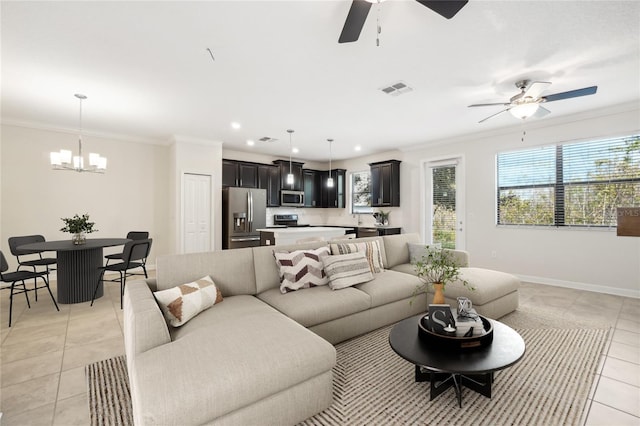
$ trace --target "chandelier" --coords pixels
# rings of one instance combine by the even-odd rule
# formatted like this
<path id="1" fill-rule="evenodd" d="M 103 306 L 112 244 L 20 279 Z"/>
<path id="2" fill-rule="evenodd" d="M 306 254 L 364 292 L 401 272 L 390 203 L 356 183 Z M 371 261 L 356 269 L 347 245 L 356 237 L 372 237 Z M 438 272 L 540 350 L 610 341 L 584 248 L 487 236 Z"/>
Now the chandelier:
<path id="1" fill-rule="evenodd" d="M 63 149 L 58 152 L 50 152 L 50 158 L 51 165 L 54 170 L 66 170 L 80 172 L 105 173 L 108 160 L 96 153 L 90 153 L 88 159 L 88 165 L 86 168 L 82 152 L 82 101 L 87 98 L 85 95 L 79 94 L 73 95 L 79 99 L 80 106 L 79 109 L 79 124 L 78 147 L 78 151 L 77 155 L 73 156 L 72 151 Z"/>

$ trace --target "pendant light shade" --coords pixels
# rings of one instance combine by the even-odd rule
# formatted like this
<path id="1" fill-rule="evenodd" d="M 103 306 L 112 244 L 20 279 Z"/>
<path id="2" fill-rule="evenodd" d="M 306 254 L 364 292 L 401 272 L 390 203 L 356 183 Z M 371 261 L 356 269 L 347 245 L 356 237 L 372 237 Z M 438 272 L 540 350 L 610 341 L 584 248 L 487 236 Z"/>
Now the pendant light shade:
<path id="1" fill-rule="evenodd" d="M 329 176 L 327 180 L 327 187 L 330 188 L 334 187 L 334 180 L 332 176 L 332 149 L 332 145 L 333 139 L 326 139 L 329 143 L 330 152 L 329 163 Z"/>
<path id="2" fill-rule="evenodd" d="M 286 183 L 290 185 L 294 185 L 294 176 L 292 172 L 292 160 L 291 156 L 292 152 L 292 133 L 295 131 L 291 129 L 286 130 L 289 134 L 290 143 L 289 154 L 289 165 L 290 167 L 288 175 L 287 173 Z"/>
<path id="3" fill-rule="evenodd" d="M 96 153 L 90 153 L 89 158 L 88 167 L 86 167 L 82 153 L 82 101 L 88 97 L 79 93 L 74 95 L 80 101 L 79 114 L 79 125 L 78 148 L 78 154 L 73 156 L 71 150 L 62 150 L 50 153 L 50 164 L 54 170 L 67 170 L 81 172 L 105 173 L 107 165 L 107 159 Z"/>

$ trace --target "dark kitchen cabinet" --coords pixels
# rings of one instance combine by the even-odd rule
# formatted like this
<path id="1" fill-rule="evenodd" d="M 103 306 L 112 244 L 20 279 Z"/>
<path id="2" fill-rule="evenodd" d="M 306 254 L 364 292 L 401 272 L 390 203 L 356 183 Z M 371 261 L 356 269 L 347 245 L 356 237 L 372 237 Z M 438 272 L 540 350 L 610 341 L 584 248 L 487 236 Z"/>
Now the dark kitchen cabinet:
<path id="1" fill-rule="evenodd" d="M 327 181 L 329 177 L 329 172 L 321 172 L 321 177 L 322 207 L 333 208 L 346 208 L 346 169 L 335 169 L 330 172 L 334 182 L 334 186 L 331 188 L 327 187 Z"/>
<path id="2" fill-rule="evenodd" d="M 276 207 L 280 205 L 279 193 L 280 191 L 280 171 L 278 166 L 262 164 L 258 166 L 258 188 L 266 189 L 267 193 L 267 207 Z"/>
<path id="3" fill-rule="evenodd" d="M 250 188 L 258 188 L 258 164 L 254 163 L 236 161 L 232 160 L 223 160 L 222 179 L 222 187 L 228 186 Z"/>
<path id="4" fill-rule="evenodd" d="M 303 169 L 303 186 L 305 207 L 322 207 L 322 196 L 321 198 L 322 185 L 321 172 L 309 169 Z"/>
<path id="5" fill-rule="evenodd" d="M 303 191 L 303 171 L 302 167 L 304 163 L 295 162 L 291 162 L 291 167 L 289 161 L 285 160 L 274 160 L 273 162 L 279 167 L 280 173 L 280 188 L 286 190 Z M 287 176 L 290 171 L 294 176 L 294 181 L 293 185 L 287 184 Z"/>
<path id="6" fill-rule="evenodd" d="M 384 162 L 370 163 L 371 177 L 371 186 L 372 198 L 371 196 L 372 207 L 400 207 L 400 161 L 396 160 L 389 160 Z"/>

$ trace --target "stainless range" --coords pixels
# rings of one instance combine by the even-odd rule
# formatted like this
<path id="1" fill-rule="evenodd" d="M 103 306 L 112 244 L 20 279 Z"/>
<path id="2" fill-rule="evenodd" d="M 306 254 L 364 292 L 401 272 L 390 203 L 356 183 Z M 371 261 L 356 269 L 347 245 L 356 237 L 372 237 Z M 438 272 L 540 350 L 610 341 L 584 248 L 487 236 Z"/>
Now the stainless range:
<path id="1" fill-rule="evenodd" d="M 275 214 L 273 222 L 275 226 L 298 227 L 303 227 L 310 226 L 307 224 L 298 224 L 298 214 Z"/>

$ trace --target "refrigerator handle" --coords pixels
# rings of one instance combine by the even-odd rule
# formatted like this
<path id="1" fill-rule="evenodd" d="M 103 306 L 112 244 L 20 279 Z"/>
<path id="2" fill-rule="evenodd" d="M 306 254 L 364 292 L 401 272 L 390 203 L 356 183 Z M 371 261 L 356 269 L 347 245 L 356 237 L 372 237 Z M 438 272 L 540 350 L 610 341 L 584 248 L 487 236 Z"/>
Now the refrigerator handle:
<path id="1" fill-rule="evenodd" d="M 253 232 L 253 201 L 252 192 L 250 191 L 248 192 L 249 204 L 249 213 L 248 211 L 249 217 L 249 232 Z"/>

